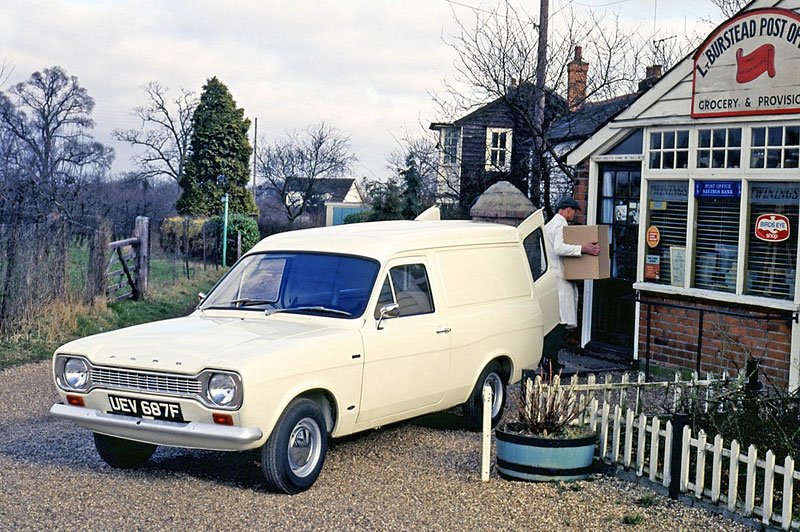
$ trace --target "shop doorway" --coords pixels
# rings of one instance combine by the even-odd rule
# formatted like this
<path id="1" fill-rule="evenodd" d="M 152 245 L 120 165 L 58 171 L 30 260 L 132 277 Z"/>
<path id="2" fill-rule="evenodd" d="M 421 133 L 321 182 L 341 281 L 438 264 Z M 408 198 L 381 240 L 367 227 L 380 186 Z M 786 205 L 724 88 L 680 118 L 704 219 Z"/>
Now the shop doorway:
<path id="1" fill-rule="evenodd" d="M 635 307 L 633 283 L 636 279 L 640 201 L 641 166 L 639 162 L 631 164 L 615 163 L 600 165 L 598 188 L 598 211 L 597 223 L 610 226 L 610 246 L 611 278 L 595 281 L 592 300 L 591 348 L 628 359 L 632 358 L 635 334 Z"/>

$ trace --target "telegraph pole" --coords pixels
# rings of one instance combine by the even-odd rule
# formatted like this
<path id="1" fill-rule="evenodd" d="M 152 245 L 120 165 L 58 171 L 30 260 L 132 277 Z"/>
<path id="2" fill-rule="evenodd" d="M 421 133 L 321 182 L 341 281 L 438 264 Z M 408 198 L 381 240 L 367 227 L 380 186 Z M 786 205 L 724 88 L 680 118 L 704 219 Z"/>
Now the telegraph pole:
<path id="1" fill-rule="evenodd" d="M 546 88 L 545 81 L 547 65 L 547 47 L 549 16 L 549 0 L 540 0 L 539 30 L 537 55 L 536 78 L 535 86 L 537 99 L 534 111 L 534 135 L 536 150 L 535 172 L 529 184 L 528 196 L 532 199 L 539 197 L 543 170 L 541 162 L 544 143 L 544 134 L 543 129 L 546 99 Z"/>

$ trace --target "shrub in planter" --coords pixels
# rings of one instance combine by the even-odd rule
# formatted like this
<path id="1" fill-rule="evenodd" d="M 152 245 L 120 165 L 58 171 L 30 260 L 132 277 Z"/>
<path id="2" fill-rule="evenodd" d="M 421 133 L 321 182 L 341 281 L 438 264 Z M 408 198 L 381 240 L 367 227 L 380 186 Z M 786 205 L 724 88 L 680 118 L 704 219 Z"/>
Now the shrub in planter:
<path id="1" fill-rule="evenodd" d="M 562 387 L 559 376 L 554 376 L 549 384 L 544 383 L 539 375 L 535 380 L 528 378 L 523 381 L 519 417 L 518 421 L 505 424 L 496 429 L 497 447 L 497 468 L 501 477 L 513 480 L 540 481 L 561 480 L 574 480 L 588 477 L 591 472 L 597 436 L 587 428 L 573 425 L 581 413 L 580 401 L 574 385 Z"/>
<path id="2" fill-rule="evenodd" d="M 229 215 L 228 221 L 227 240 L 227 253 L 226 257 L 228 266 L 232 265 L 237 259 L 236 253 L 237 249 L 237 233 L 241 231 L 242 237 L 242 255 L 253 247 L 261 238 L 257 222 L 250 216 L 239 214 Z M 217 252 L 221 258 L 222 254 L 223 221 L 221 216 L 216 216 L 209 219 L 206 223 L 206 229 L 208 234 L 216 234 L 219 244 Z"/>

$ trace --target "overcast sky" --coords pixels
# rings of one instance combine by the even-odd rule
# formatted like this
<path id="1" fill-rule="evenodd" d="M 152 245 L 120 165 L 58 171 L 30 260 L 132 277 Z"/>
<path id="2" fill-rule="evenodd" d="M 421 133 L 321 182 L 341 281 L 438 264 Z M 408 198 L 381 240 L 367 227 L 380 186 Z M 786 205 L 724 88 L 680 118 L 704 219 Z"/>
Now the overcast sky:
<path id="1" fill-rule="evenodd" d="M 111 138 L 111 129 L 136 127 L 140 124 L 131 114 L 132 108 L 145 102 L 142 84 L 157 80 L 172 88 L 185 87 L 199 92 L 207 77 L 216 76 L 225 83 L 248 118 L 258 118 L 259 137 L 275 138 L 323 120 L 349 135 L 358 160 L 353 177 L 386 178 L 386 158 L 403 136 L 416 135 L 431 122 L 443 118 L 428 93 L 442 88 L 442 80 L 452 75 L 453 53 L 441 38 L 453 33 L 453 15 L 466 18 L 477 9 L 490 9 L 495 1 L 479 0 L 225 0 L 5 0 L 0 3 L 0 55 L 13 69 L 2 90 L 29 77 L 32 72 L 57 64 L 76 76 L 95 101 L 96 138 L 118 152 L 112 172 L 131 170 L 130 149 Z M 701 18 L 721 19 L 710 0 L 551 0 L 552 24 L 558 24 L 570 4 L 579 17 L 589 5 L 599 12 L 618 12 L 623 23 L 649 30 L 655 26 L 693 29 Z M 511 1 L 529 12 L 538 13 L 538 0 Z"/>

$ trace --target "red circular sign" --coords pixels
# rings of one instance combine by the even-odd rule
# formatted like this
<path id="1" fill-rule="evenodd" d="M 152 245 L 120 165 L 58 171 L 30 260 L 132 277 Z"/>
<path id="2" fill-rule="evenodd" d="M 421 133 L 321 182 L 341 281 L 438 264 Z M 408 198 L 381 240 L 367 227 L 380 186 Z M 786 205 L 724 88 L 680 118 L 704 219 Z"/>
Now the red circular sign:
<path id="1" fill-rule="evenodd" d="M 646 241 L 647 245 L 651 248 L 655 248 L 660 242 L 660 233 L 659 229 L 655 226 L 651 226 L 647 229 L 646 236 Z"/>
<path id="2" fill-rule="evenodd" d="M 761 240 L 771 242 L 779 242 L 787 240 L 790 235 L 790 227 L 788 218 L 784 215 L 772 213 L 759 215 L 755 223 L 755 236 Z"/>

